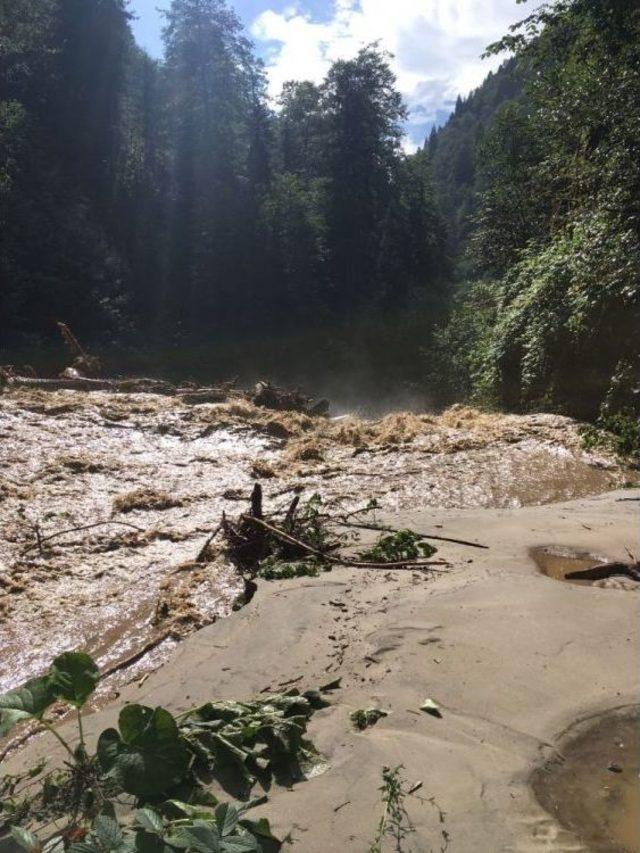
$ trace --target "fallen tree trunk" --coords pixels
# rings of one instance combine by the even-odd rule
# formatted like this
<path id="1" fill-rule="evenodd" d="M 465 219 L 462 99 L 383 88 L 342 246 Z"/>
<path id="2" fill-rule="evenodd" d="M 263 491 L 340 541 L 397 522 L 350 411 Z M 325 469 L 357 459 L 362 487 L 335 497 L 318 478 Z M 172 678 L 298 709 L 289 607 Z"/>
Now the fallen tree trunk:
<path id="1" fill-rule="evenodd" d="M 312 404 L 311 400 L 296 391 L 291 392 L 271 386 L 266 383 L 259 383 L 255 393 L 235 389 L 235 380 L 216 386 L 176 386 L 164 381 L 150 378 L 98 379 L 70 375 L 53 378 L 40 378 L 29 376 L 17 375 L 5 371 L 0 374 L 0 388 L 51 391 L 69 390 L 82 392 L 103 391 L 114 393 L 150 393 L 177 397 L 186 404 L 193 405 L 209 403 L 220 403 L 235 399 L 251 402 L 260 407 L 281 410 L 299 411 L 312 415 L 327 415 L 329 404 L 325 399 Z"/>
<path id="2" fill-rule="evenodd" d="M 75 377 L 70 376 L 54 378 L 41 378 L 10 375 L 6 381 L 6 387 L 11 388 L 19 388 L 52 391 L 65 390 L 88 391 L 109 391 L 127 393 L 144 392 L 166 394 L 172 394 L 177 393 L 177 389 L 168 383 L 158 380 L 148 378 L 134 379 L 95 379 L 81 376 Z"/>
<path id="3" fill-rule="evenodd" d="M 7 381 L 7 388 L 19 388 L 50 391 L 67 390 L 90 391 L 105 391 L 114 390 L 115 383 L 111 380 L 93 379 L 81 377 L 75 378 L 62 378 L 48 379 L 17 376 L 10 376 Z"/>

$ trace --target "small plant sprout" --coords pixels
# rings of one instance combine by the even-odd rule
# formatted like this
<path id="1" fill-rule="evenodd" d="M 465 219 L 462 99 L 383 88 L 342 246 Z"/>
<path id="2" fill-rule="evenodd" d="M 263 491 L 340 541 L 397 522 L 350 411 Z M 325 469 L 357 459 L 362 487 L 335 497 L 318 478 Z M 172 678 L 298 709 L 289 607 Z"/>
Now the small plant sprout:
<path id="1" fill-rule="evenodd" d="M 383 812 L 378 824 L 375 840 L 369 849 L 367 853 L 384 853 L 385 849 L 392 849 L 396 853 L 402 853 L 405 849 L 403 844 L 408 835 L 415 831 L 405 806 L 405 800 L 409 793 L 409 788 L 401 776 L 402 764 L 392 769 L 386 766 L 382 770 L 382 784 L 379 790 L 382 794 Z M 384 842 L 388 842 L 394 846 L 390 848 Z"/>

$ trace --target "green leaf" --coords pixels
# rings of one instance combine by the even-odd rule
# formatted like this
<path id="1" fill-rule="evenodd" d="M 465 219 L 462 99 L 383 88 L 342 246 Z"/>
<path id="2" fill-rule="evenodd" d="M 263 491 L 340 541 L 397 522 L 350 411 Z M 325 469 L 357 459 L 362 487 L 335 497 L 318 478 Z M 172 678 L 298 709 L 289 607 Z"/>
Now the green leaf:
<path id="1" fill-rule="evenodd" d="M 201 821 L 199 821 L 190 826 L 178 828 L 170 840 L 170 842 L 173 846 L 198 853 L 220 853 L 220 839 L 214 825 L 209 825 Z"/>
<path id="2" fill-rule="evenodd" d="M 120 733 L 113 729 L 105 730 L 100 736 L 97 749 L 98 759 L 104 772 L 125 791 L 139 797 L 152 797 L 160 795 L 179 783 L 185 777 L 189 764 L 189 753 L 171 714 L 163 708 L 153 709 L 138 705 L 128 705 L 121 711 L 119 719 Z"/>
<path id="3" fill-rule="evenodd" d="M 134 819 L 134 825 L 154 834 L 158 835 L 162 835 L 164 831 L 164 823 L 162 818 L 155 810 L 148 808 L 143 808 L 136 811 Z"/>
<path id="4" fill-rule="evenodd" d="M 246 829 L 258 838 L 264 839 L 278 843 L 280 843 L 278 838 L 272 834 L 269 822 L 266 818 L 260 818 L 259 820 L 241 819 L 239 823 L 242 827 Z"/>
<path id="5" fill-rule="evenodd" d="M 222 803 L 215 809 L 215 818 L 219 833 L 223 837 L 230 835 L 234 832 L 238 824 L 239 814 L 237 809 L 234 805 L 227 803 Z"/>
<path id="6" fill-rule="evenodd" d="M 200 806 L 172 799 L 166 801 L 163 805 L 163 809 L 167 811 L 170 817 L 176 812 L 180 817 L 185 817 L 193 819 L 200 819 L 209 820 L 213 819 L 213 815 L 212 811 L 205 809 Z"/>
<path id="7" fill-rule="evenodd" d="M 117 820 L 114 815 L 105 813 L 97 816 L 93 824 L 92 833 L 94 833 L 101 845 L 109 850 L 115 850 L 121 845 L 124 839 L 123 833 Z"/>
<path id="8" fill-rule="evenodd" d="M 55 659 L 50 669 L 49 678 L 52 691 L 57 698 L 63 699 L 78 708 L 82 707 L 95 689 L 100 676 L 99 671 L 94 661 L 89 655 L 82 652 L 68 652 L 60 655 Z"/>
<path id="9" fill-rule="evenodd" d="M 13 838 L 19 846 L 31 853 L 41 853 L 42 849 L 42 845 L 36 836 L 27 830 L 20 827 L 13 826 L 10 831 Z"/>
<path id="10" fill-rule="evenodd" d="M 135 845 L 134 849 L 135 853 L 175 853 L 175 848 L 168 846 L 159 836 L 142 831 L 137 831 L 135 838 Z"/>
<path id="11" fill-rule="evenodd" d="M 261 849 L 259 844 L 256 838 L 250 835 L 245 835 L 241 836 L 233 836 L 222 839 L 220 849 L 222 853 L 260 853 Z"/>
<path id="12" fill-rule="evenodd" d="M 65 849 L 64 843 L 64 838 L 59 836 L 53 838 L 46 842 L 43 849 L 43 853 L 62 853 Z"/>
<path id="13" fill-rule="evenodd" d="M 376 724 L 378 720 L 387 716 L 388 716 L 388 712 L 375 708 L 370 708 L 365 710 L 359 709 L 350 714 L 350 718 L 352 722 L 358 729 L 363 730 Z"/>
<path id="14" fill-rule="evenodd" d="M 179 738 L 179 733 L 177 725 L 172 715 L 165 709 L 159 707 L 155 709 L 135 704 L 131 704 L 124 707 L 119 716 L 119 727 L 122 738 L 128 744 L 141 746 L 155 743 L 160 738 L 166 740 L 174 740 Z"/>
<path id="15" fill-rule="evenodd" d="M 73 843 L 69 848 L 68 853 L 103 853 L 102 849 L 96 845 L 98 844 L 91 839 Z"/>
<path id="16" fill-rule="evenodd" d="M 54 702 L 56 698 L 51 689 L 48 676 L 28 680 L 24 685 L 10 692 L 0 696 L 0 736 L 6 735 L 16 723 L 28 719 L 39 719 L 47 708 Z"/>

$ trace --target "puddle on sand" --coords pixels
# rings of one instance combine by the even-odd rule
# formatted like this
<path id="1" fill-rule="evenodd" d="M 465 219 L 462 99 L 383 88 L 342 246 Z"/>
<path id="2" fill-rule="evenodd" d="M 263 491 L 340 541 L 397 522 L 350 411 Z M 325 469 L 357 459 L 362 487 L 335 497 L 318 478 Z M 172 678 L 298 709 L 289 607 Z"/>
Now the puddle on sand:
<path id="1" fill-rule="evenodd" d="M 589 849 L 601 853 L 637 853 L 640 849 L 640 708 L 613 711 L 584 723 L 575 724 L 566 733 L 559 748 L 565 760 L 547 764 L 535 771 L 532 780 L 533 790 L 540 804 L 563 826 L 579 836 Z"/>
<path id="2" fill-rule="evenodd" d="M 580 586 L 596 586 L 600 588 L 630 590 L 640 589 L 640 583 L 616 571 L 613 565 L 610 576 L 597 579 L 581 578 L 573 578 L 568 576 L 576 572 L 582 572 L 609 562 L 605 557 L 586 552 L 559 546 L 544 546 L 531 549 L 530 555 L 542 573 L 553 579 Z"/>

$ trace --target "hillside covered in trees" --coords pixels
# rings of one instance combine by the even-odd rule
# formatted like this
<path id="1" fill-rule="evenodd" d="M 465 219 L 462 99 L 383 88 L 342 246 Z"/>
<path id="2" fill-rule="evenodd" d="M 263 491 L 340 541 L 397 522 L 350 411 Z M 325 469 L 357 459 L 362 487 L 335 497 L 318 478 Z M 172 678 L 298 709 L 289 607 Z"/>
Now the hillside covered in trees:
<path id="1" fill-rule="evenodd" d="M 593 418 L 601 405 L 605 416 L 624 409 L 637 413 L 640 340 L 640 148 L 640 4 L 610 0 L 574 0 L 534 13 L 523 27 L 489 50 L 512 49 L 525 73 L 525 89 L 498 110 L 488 130 L 476 144 L 475 212 L 467 244 L 467 267 L 471 267 L 449 323 L 441 336 L 443 363 L 450 371 L 451 393 L 459 393 L 461 387 L 484 402 L 508 408 L 551 407 Z"/>
<path id="2" fill-rule="evenodd" d="M 467 398 L 507 409 L 550 408 L 590 418 L 637 411 L 640 312 L 640 16 L 638 0 L 564 0 L 531 13 L 524 25 L 488 50 L 512 57 L 475 92 L 458 102 L 452 118 L 415 155 L 404 155 L 401 144 L 405 110 L 386 56 L 376 45 L 363 47 L 355 58 L 336 62 L 321 85 L 296 80 L 286 84 L 276 106 L 267 100 L 264 71 L 226 0 L 174 0 L 166 14 L 164 61 L 153 61 L 133 41 L 125 0 L 16 0 L 0 3 L 0 330 L 4 361 L 23 353 L 32 361 L 55 336 L 55 320 L 67 321 L 80 337 L 116 362 L 218 374 L 257 369 L 294 380 L 331 373 L 413 383 L 438 403 Z"/>

